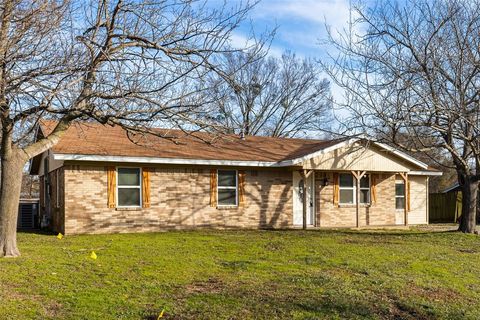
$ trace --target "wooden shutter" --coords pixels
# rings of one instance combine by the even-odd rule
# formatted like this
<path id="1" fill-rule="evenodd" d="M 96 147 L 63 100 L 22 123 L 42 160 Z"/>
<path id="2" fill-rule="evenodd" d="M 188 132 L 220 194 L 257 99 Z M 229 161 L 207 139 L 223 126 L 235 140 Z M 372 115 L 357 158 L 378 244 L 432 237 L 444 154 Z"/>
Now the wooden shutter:
<path id="1" fill-rule="evenodd" d="M 150 208 L 150 168 L 142 168 L 142 204 L 143 208 Z"/>
<path id="2" fill-rule="evenodd" d="M 245 203 L 245 171 L 238 171 L 238 190 L 239 202 L 239 206 L 243 206 Z"/>
<path id="3" fill-rule="evenodd" d="M 372 203 L 376 203 L 377 199 L 376 188 L 376 176 L 377 175 L 373 174 L 371 176 L 371 189 Z"/>
<path id="4" fill-rule="evenodd" d="M 215 169 L 211 169 L 210 174 L 210 206 L 212 207 L 216 207 L 217 205 L 217 170 Z"/>
<path id="5" fill-rule="evenodd" d="M 333 203 L 334 205 L 338 205 L 339 201 L 339 175 L 338 173 L 334 173 L 333 176 Z"/>
<path id="6" fill-rule="evenodd" d="M 406 201 L 406 205 L 407 211 L 410 211 L 411 204 L 410 203 L 410 181 L 407 180 L 406 183 L 406 190 L 407 188 L 406 193 L 407 193 L 406 196 L 407 196 Z"/>
<path id="7" fill-rule="evenodd" d="M 115 197 L 116 193 L 116 168 L 112 166 L 108 166 L 110 167 L 106 167 L 107 175 L 107 204 L 108 208 L 115 208 L 116 206 L 116 201 Z"/>

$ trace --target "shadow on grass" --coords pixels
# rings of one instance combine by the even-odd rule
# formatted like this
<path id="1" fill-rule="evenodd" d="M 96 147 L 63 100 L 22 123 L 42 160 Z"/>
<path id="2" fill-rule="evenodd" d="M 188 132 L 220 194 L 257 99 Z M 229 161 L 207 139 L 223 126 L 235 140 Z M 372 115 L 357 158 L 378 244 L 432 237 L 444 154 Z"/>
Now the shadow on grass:
<path id="1" fill-rule="evenodd" d="M 54 235 L 57 234 L 52 231 L 45 229 L 18 229 L 17 232 L 19 234 L 30 234 L 47 235 Z"/>
<path id="2" fill-rule="evenodd" d="M 347 229 L 309 229 L 305 230 L 291 229 L 269 229 L 263 231 L 276 232 L 294 233 L 303 234 L 301 233 L 309 234 L 313 233 L 331 235 L 331 234 L 344 235 L 386 236 L 413 236 L 430 234 L 446 234 L 461 233 L 457 230 L 443 230 L 439 231 L 429 230 L 399 230 L 377 229 L 365 229 L 361 230 Z"/>

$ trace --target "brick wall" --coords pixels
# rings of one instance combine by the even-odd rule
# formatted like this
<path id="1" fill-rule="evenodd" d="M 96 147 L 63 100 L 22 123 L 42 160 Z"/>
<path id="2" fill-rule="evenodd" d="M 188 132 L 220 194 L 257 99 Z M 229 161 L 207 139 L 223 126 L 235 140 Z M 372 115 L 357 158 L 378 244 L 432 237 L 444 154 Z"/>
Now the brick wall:
<path id="1" fill-rule="evenodd" d="M 154 167 L 151 174 L 151 207 L 133 210 L 124 210 L 107 207 L 107 176 L 104 165 L 67 165 L 59 170 L 59 206 L 56 205 L 56 171 L 51 172 L 50 177 L 52 184 L 52 208 L 53 228 L 57 231 L 69 234 L 86 233 L 144 232 L 174 229 L 187 229 L 197 227 L 226 228 L 291 228 L 293 223 L 292 192 L 292 171 L 282 169 L 246 170 L 246 198 L 245 205 L 237 208 L 210 208 L 210 168 Z M 368 206 L 361 206 L 359 218 L 360 226 L 374 226 L 403 225 L 403 210 L 395 210 L 395 174 L 376 174 L 377 201 Z M 317 172 L 316 177 L 316 225 L 322 227 L 356 227 L 356 205 L 342 205 L 338 206 L 333 204 L 333 173 Z M 424 207 L 426 200 L 425 177 L 411 177 L 412 210 L 409 214 L 410 223 L 427 223 L 419 218 L 426 216 Z M 322 186 L 325 174 L 329 182 L 327 186 Z"/>
<path id="2" fill-rule="evenodd" d="M 276 228 L 292 226 L 292 172 L 285 170 L 246 170 L 246 200 L 244 206 L 236 208 L 225 208 L 219 209 L 210 207 L 210 168 L 178 168 L 156 167 L 151 174 L 151 207 L 134 210 L 123 210 L 107 207 L 107 175 L 104 166 L 68 165 L 64 169 L 65 189 L 65 234 L 82 233 L 146 232 L 170 229 L 184 229 L 196 227 L 237 228 Z"/>

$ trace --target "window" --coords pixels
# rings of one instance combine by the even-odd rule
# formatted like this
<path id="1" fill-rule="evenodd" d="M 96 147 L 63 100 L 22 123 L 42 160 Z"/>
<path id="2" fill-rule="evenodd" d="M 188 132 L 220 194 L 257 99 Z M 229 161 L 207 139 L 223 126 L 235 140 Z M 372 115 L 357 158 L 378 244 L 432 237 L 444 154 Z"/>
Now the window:
<path id="1" fill-rule="evenodd" d="M 405 207 L 405 184 L 403 180 L 396 180 L 395 185 L 395 205 L 396 209 L 404 209 Z"/>
<path id="2" fill-rule="evenodd" d="M 339 177 L 339 202 L 342 204 L 354 204 L 355 202 L 355 182 L 352 174 L 340 174 Z"/>
<path id="3" fill-rule="evenodd" d="M 218 170 L 217 174 L 218 184 L 217 183 L 218 205 L 221 206 L 237 206 L 237 192 L 238 188 L 237 179 L 237 172 L 234 170 Z"/>
<path id="4" fill-rule="evenodd" d="M 355 179 L 352 174 L 339 174 L 339 204 L 356 204 L 356 183 Z M 369 175 L 364 175 L 360 180 L 360 204 L 370 204 L 370 179 Z"/>
<path id="5" fill-rule="evenodd" d="M 140 174 L 141 176 L 140 168 L 118 168 L 117 173 L 117 195 L 118 203 L 117 203 L 119 207 L 137 207 L 141 206 L 141 183 Z"/>
<path id="6" fill-rule="evenodd" d="M 360 180 L 360 203 L 363 204 L 369 204 L 370 202 L 370 179 L 369 175 L 365 174 Z"/>

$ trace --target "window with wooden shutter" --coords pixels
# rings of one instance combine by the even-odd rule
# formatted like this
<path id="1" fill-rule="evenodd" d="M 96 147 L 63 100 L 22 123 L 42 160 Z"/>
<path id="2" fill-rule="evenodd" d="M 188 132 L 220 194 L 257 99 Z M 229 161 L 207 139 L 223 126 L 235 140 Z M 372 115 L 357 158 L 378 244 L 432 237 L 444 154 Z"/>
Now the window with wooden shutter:
<path id="1" fill-rule="evenodd" d="M 217 205 L 217 170 L 215 169 L 211 169 L 210 174 L 210 206 L 212 207 L 216 207 Z"/>
<path id="2" fill-rule="evenodd" d="M 239 205 L 241 206 L 245 205 L 245 178 L 246 174 L 245 171 L 239 171 L 238 174 L 238 185 L 239 201 Z"/>
<path id="3" fill-rule="evenodd" d="M 107 204 L 108 208 L 115 208 L 116 206 L 116 201 L 115 197 L 116 191 L 116 168 L 114 167 L 106 167 L 107 175 Z"/>
<path id="4" fill-rule="evenodd" d="M 142 168 L 142 204 L 143 208 L 149 208 L 150 206 L 150 168 Z"/>

